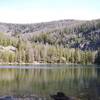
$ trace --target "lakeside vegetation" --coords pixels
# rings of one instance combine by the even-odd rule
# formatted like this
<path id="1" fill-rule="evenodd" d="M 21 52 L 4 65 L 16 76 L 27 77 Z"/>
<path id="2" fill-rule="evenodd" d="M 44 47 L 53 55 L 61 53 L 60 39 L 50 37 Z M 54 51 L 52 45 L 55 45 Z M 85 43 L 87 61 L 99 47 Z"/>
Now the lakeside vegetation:
<path id="1" fill-rule="evenodd" d="M 37 61 L 39 63 L 68 63 L 85 64 L 91 64 L 95 63 L 99 64 L 100 62 L 100 51 L 98 50 L 99 51 L 83 50 L 85 51 L 78 49 L 80 48 L 68 48 L 61 46 L 58 45 L 54 46 L 56 45 L 44 44 L 36 43 L 32 44 L 28 42 L 23 40 L 19 37 L 17 42 L 16 44 L 12 44 L 14 47 L 15 45 L 16 50 L 11 52 L 12 51 L 6 51 L 8 50 L 2 51 L 0 53 L 0 63 L 33 63 Z M 10 40 L 6 40 L 6 42 L 4 40 L 3 44 L 7 46 L 5 43 L 6 43 L 7 41 L 8 45 L 12 45 L 8 41 Z"/>

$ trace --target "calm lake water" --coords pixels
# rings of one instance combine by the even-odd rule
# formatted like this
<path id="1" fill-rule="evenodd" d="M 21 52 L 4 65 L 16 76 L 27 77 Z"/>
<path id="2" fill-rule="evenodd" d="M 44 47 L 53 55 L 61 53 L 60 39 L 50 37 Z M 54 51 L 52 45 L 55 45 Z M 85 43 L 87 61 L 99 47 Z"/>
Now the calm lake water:
<path id="1" fill-rule="evenodd" d="M 0 66 L 0 96 L 8 95 L 17 96 L 23 96 L 28 95 L 26 96 L 35 95 L 42 97 L 50 98 L 50 94 L 54 94 L 58 92 L 59 91 L 63 92 L 68 96 L 78 97 L 82 99 L 80 100 L 99 100 L 100 92 L 100 68 L 99 68 L 95 66 L 77 66 L 59 65 L 37 65 L 33 66 Z"/>

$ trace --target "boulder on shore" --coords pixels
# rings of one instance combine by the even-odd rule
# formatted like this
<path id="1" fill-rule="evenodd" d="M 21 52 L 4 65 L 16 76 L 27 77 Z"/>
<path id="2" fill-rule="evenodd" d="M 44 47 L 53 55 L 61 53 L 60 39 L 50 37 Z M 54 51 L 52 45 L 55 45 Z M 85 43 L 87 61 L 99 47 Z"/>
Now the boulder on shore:
<path id="1" fill-rule="evenodd" d="M 55 100 L 77 100 L 75 98 L 67 96 L 62 92 L 57 92 L 57 94 L 55 95 L 51 95 L 51 99 L 52 98 Z"/>

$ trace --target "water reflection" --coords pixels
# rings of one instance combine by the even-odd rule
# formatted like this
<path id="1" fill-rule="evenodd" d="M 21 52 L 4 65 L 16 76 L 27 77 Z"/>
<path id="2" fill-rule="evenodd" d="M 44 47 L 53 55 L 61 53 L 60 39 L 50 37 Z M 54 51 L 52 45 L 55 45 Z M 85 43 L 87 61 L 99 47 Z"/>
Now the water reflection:
<path id="1" fill-rule="evenodd" d="M 44 96 L 48 97 L 49 95 L 57 92 L 58 91 L 63 91 L 66 95 L 71 96 L 83 97 L 82 98 L 82 100 L 88 100 L 89 98 L 93 98 L 89 100 L 97 100 L 98 97 L 100 92 L 100 79 L 99 77 L 100 73 L 100 69 L 98 69 L 94 67 L 76 67 L 78 68 L 70 67 L 61 67 L 63 68 L 41 69 L 42 68 L 34 69 L 0 69 L 0 95 L 35 95 Z"/>

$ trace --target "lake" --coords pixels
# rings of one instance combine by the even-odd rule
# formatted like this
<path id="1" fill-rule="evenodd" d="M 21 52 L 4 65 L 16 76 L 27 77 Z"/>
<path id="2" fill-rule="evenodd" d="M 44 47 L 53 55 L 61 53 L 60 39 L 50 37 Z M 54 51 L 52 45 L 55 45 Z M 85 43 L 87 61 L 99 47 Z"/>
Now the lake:
<path id="1" fill-rule="evenodd" d="M 68 96 L 74 97 L 81 98 L 81 100 L 99 100 L 100 92 L 100 68 L 93 65 L 92 66 L 88 66 L 74 65 L 76 66 L 70 65 L 66 65 L 62 64 L 58 65 L 52 65 L 49 64 L 45 65 L 41 65 L 23 66 L 0 66 L 0 96 L 9 95 L 18 97 L 21 96 L 37 96 L 45 98 L 47 98 L 47 100 L 49 100 L 51 94 L 55 94 L 59 91 L 64 93 Z"/>

